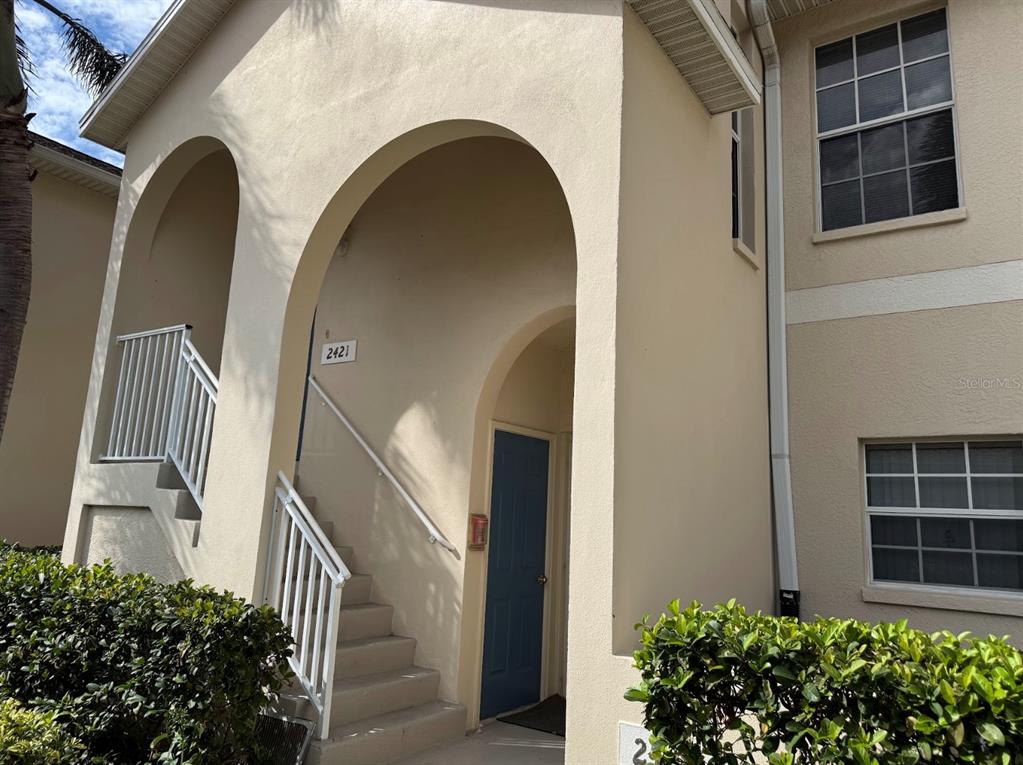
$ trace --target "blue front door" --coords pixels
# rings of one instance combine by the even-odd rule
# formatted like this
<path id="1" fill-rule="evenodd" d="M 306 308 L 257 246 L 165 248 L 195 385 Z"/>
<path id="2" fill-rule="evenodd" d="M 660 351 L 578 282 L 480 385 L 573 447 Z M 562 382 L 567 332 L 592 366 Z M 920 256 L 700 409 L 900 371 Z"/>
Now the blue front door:
<path id="1" fill-rule="evenodd" d="M 497 430 L 495 434 L 493 466 L 481 700 L 481 720 L 539 701 L 542 651 L 549 454 L 549 441 Z"/>

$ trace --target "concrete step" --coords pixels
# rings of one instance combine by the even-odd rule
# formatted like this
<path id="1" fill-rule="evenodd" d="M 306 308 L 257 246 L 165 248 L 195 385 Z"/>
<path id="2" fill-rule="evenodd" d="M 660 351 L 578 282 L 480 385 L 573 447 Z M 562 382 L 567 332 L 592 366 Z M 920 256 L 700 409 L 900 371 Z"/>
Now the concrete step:
<path id="1" fill-rule="evenodd" d="M 157 480 L 157 488 L 176 489 L 187 489 L 186 485 L 177 468 L 172 462 L 164 462 L 159 465 Z"/>
<path id="2" fill-rule="evenodd" d="M 315 516 L 319 522 L 319 519 L 316 514 L 317 498 L 314 496 L 307 496 L 300 494 L 300 496 L 309 511 Z"/>
<path id="3" fill-rule="evenodd" d="M 364 574 L 354 574 L 344 585 L 342 589 L 341 600 L 342 605 L 357 605 L 369 603 L 372 590 L 372 577 Z"/>
<path id="4" fill-rule="evenodd" d="M 175 508 L 175 518 L 186 520 L 201 520 L 201 511 L 189 490 L 175 488 L 162 490 L 174 494 Z"/>
<path id="5" fill-rule="evenodd" d="M 327 539 L 333 542 L 334 524 L 332 521 L 321 520 L 317 519 L 317 522 Z"/>
<path id="6" fill-rule="evenodd" d="M 337 650 L 335 661 L 335 678 L 352 678 L 398 670 L 413 665 L 416 641 L 412 638 L 390 635 L 383 637 L 375 637 L 342 643 Z"/>
<path id="7" fill-rule="evenodd" d="M 160 491 L 170 496 L 173 506 L 173 522 L 184 529 L 184 535 L 192 547 L 196 547 L 198 543 L 201 521 L 201 512 L 190 492 L 183 488 L 166 488 L 158 487 Z M 161 471 L 167 466 L 161 465 Z M 171 466 L 174 470 L 176 475 L 176 469 Z"/>
<path id="8" fill-rule="evenodd" d="M 372 577 L 364 574 L 353 574 L 351 578 L 343 585 L 341 596 L 341 606 L 369 604 L 372 590 Z M 308 568 L 306 574 L 302 578 L 303 585 L 302 598 L 299 609 L 299 614 L 304 614 L 306 599 L 308 592 L 305 588 L 309 578 Z M 315 601 L 319 593 L 319 582 L 320 574 L 317 569 L 314 585 L 313 597 Z M 284 586 L 284 580 L 282 576 L 282 591 Z"/>
<path id="9" fill-rule="evenodd" d="M 187 536 L 191 543 L 191 547 L 197 547 L 199 539 L 201 520 L 179 519 L 175 519 L 174 523 L 181 525 L 186 531 Z"/>
<path id="10" fill-rule="evenodd" d="M 314 741 L 306 761 L 307 765 L 386 765 L 442 743 L 456 740 L 465 734 L 466 710 L 462 705 L 446 702 L 435 701 L 403 710 L 370 718 L 332 729 L 329 740 Z"/>
<path id="11" fill-rule="evenodd" d="M 339 646 L 346 642 L 375 637 L 382 637 L 390 635 L 393 616 L 393 610 L 392 606 L 370 603 L 342 606 L 340 613 Z"/>
<path id="12" fill-rule="evenodd" d="M 335 681 L 331 710 L 331 727 L 341 726 L 370 718 L 395 712 L 436 700 L 439 687 L 440 675 L 436 670 L 411 666 L 400 670 Z"/>

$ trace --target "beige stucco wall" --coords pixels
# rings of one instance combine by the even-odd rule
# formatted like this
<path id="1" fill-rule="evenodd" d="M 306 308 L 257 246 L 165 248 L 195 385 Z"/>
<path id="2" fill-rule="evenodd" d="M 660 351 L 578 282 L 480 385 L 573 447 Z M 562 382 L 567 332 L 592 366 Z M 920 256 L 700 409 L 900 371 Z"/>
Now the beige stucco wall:
<path id="1" fill-rule="evenodd" d="M 151 240 L 128 254 L 119 288 L 115 331 L 127 333 L 186 323 L 193 325 L 192 340 L 215 373 L 219 368 L 237 225 L 238 183 L 235 167 L 229 152 L 222 150 L 204 157 L 183 177 L 164 207 Z"/>
<path id="2" fill-rule="evenodd" d="M 500 282 L 481 278 L 496 261 L 486 252 L 449 274 L 416 273 L 416 280 L 465 299 L 423 303 L 414 323 L 397 297 L 424 297 L 425 291 L 387 268 L 420 268 L 442 238 L 464 236 L 477 222 L 463 215 L 454 230 L 438 231 L 420 217 L 422 239 L 378 222 L 379 243 L 410 245 L 368 265 L 380 317 L 356 329 L 360 361 L 336 369 L 337 380 L 367 375 L 380 348 L 395 375 L 338 390 L 339 402 L 422 496 L 422 502 L 463 555 L 461 563 L 428 544 L 376 481 L 355 481 L 345 507 L 377 510 L 378 517 L 341 529 L 368 541 L 354 554 L 409 558 L 417 578 L 401 585 L 428 599 L 420 614 L 460 618 L 457 634 L 440 625 L 447 652 L 436 654 L 448 692 L 474 710 L 477 700 L 483 596 L 482 556 L 465 551 L 464 513 L 485 506 L 485 434 L 509 368 L 537 333 L 575 315 L 577 321 L 573 419 L 567 762 L 609 763 L 617 750 L 617 721 L 641 716 L 621 695 L 634 676 L 621 655 L 630 628 L 614 628 L 612 609 L 621 604 L 623 624 L 675 597 L 740 597 L 753 607 L 770 607 L 771 584 L 763 327 L 763 275 L 731 250 L 728 220 L 728 117 L 712 120 L 636 18 L 616 0 L 364 1 L 345 3 L 237 3 L 131 133 L 67 532 L 69 549 L 80 539 L 83 506 L 110 503 L 108 497 L 144 494 L 145 472 L 92 464 L 92 444 L 102 434 L 101 393 L 116 368 L 107 359 L 122 271 L 126 275 L 139 224 L 147 227 L 192 165 L 211 151 L 204 136 L 230 150 L 239 178 L 239 209 L 204 514 L 197 547 L 182 564 L 184 574 L 258 598 L 270 486 L 278 468 L 290 473 L 294 463 L 310 324 L 338 242 L 353 219 L 349 258 L 359 258 L 360 211 L 376 189 L 409 160 L 462 137 L 495 136 L 531 144 L 558 183 L 571 219 L 576 269 L 574 296 L 563 265 L 540 284 L 521 259 L 534 258 L 534 270 L 565 262 L 543 250 L 542 226 L 504 228 L 521 213 L 510 206 L 486 220 L 487 231 L 524 246 L 501 264 Z M 439 187 L 474 183 L 454 164 L 425 179 L 390 190 L 421 195 L 402 214 L 424 214 Z M 379 331 L 383 327 L 432 344 L 422 348 Z M 404 597 L 384 572 L 373 571 L 396 601 Z M 629 51 L 624 86 L 629 104 L 622 124 L 623 49 Z M 494 254 L 507 244 L 486 239 Z"/>
<path id="3" fill-rule="evenodd" d="M 898 0 L 882 3 L 841 0 L 774 25 L 782 63 L 786 277 L 788 290 L 1017 259 L 1023 237 L 1023 214 L 1018 190 L 1023 178 L 1023 133 L 1017 128 L 1023 121 L 1023 57 L 1015 54 L 1023 48 L 1023 5 L 1015 0 L 951 0 L 947 7 L 963 192 L 966 220 L 922 228 L 814 244 L 816 195 L 815 136 L 813 119 L 813 47 L 940 6 L 944 3 Z"/>
<path id="4" fill-rule="evenodd" d="M 1005 0 L 952 0 L 947 8 L 966 220 L 813 244 L 815 198 L 814 139 L 812 119 L 813 46 L 935 8 L 941 4 L 900 1 L 882 5 L 841 0 L 776 25 L 782 63 L 787 284 L 790 290 L 879 279 L 861 286 L 867 307 L 881 314 L 788 326 L 792 472 L 800 582 L 805 612 L 879 620 L 908 618 L 915 627 L 1020 634 L 1020 619 L 1004 616 L 1020 612 L 1018 602 L 983 598 L 978 594 L 956 598 L 900 594 L 889 604 L 868 602 L 861 444 L 862 439 L 1018 434 L 1023 428 L 1023 391 L 1010 383 L 1023 375 L 1023 309 L 1018 301 L 902 313 L 923 290 L 891 277 L 1019 259 L 1023 254 L 1023 209 L 1018 190 L 1023 181 L 1023 135 L 1013 127 L 1023 121 L 1023 92 L 1014 85 L 1023 75 L 1021 57 L 1005 54 L 1023 47 L 1023 5 Z M 979 390 L 960 385 L 960 380 L 991 380 L 1001 377 L 1011 385 Z M 935 305 L 957 299 L 954 287 L 927 297 Z M 959 272 L 959 289 L 970 289 L 971 271 Z M 847 295 L 851 285 L 827 294 L 832 301 Z M 989 297 L 973 288 L 978 304 Z M 986 613 L 948 610 L 953 605 Z M 819 311 L 838 310 L 824 302 Z"/>
<path id="5" fill-rule="evenodd" d="M 562 334 L 569 335 L 568 340 L 574 339 L 571 335 L 571 322 L 564 322 L 540 336 L 523 351 L 510 370 L 502 386 L 493 414 L 494 420 L 550 433 L 570 432 L 572 428 L 572 389 L 574 382 L 574 348 L 561 346 Z M 548 338 L 551 332 L 558 332 L 557 344 L 553 344 Z"/>
<path id="6" fill-rule="evenodd" d="M 245 595 L 258 595 L 270 486 L 276 469 L 290 471 L 295 457 L 309 327 L 324 274 L 344 229 L 376 187 L 406 161 L 435 146 L 462 137 L 497 135 L 526 141 L 537 149 L 557 178 L 571 213 L 580 277 L 574 300 L 585 343 L 577 358 L 576 401 L 583 401 L 588 416 L 574 426 L 576 501 L 585 508 L 583 526 L 610 515 L 613 498 L 613 378 L 621 89 L 622 5 L 614 0 L 566 0 L 560 3 L 394 1 L 335 4 L 237 3 L 132 131 L 116 225 L 66 539 L 69 559 L 79 537 L 83 505 L 110 504 L 108 495 L 139 493 L 144 479 L 92 462 L 92 444 L 102 433 L 101 390 L 116 368 L 108 360 L 116 294 L 139 212 L 153 225 L 146 201 L 166 199 L 189 167 L 208 151 L 200 137 L 209 136 L 230 149 L 239 177 L 239 216 L 204 514 L 194 558 L 182 566 L 186 574 Z M 514 336 L 483 383 L 491 408 L 505 372 L 531 335 Z M 478 576 L 451 608 L 478 609 L 482 601 Z M 406 549 L 444 561 L 418 534 Z M 444 524 L 456 546 L 464 547 L 464 525 Z M 471 705 L 472 681 L 459 674 L 458 695 Z M 446 598 L 459 598 L 447 579 L 433 581 Z M 288 90 L 289 109 L 280 109 L 281 89 Z M 533 336 L 544 328 L 542 321 L 530 329 Z M 610 754 L 607 738 L 599 761 Z"/>
<path id="7" fill-rule="evenodd" d="M 711 604 L 734 597 L 756 609 L 771 604 L 771 544 L 767 442 L 764 274 L 731 249 L 729 179 L 730 124 L 727 115 L 711 119 L 688 89 L 676 87 L 677 75 L 642 27 L 627 28 L 625 112 L 623 120 L 623 182 L 617 371 L 616 376 L 615 649 L 623 653 L 636 643 L 633 625 L 646 613 L 660 612 L 671 598 L 698 599 Z M 758 576 L 736 575 L 734 559 L 744 559 Z M 763 221 L 760 215 L 757 250 L 763 252 Z M 659 551 L 659 539 L 672 541 Z"/>
<path id="8" fill-rule="evenodd" d="M 166 542 L 158 523 L 151 511 L 146 508 L 124 507 L 91 507 L 86 509 L 86 518 L 83 532 L 81 562 L 87 566 L 109 560 L 119 573 L 149 573 L 160 581 L 170 583 L 183 579 L 183 571 L 171 548 Z"/>
<path id="9" fill-rule="evenodd" d="M 571 220 L 558 181 L 535 149 L 501 138 L 479 138 L 445 144 L 415 158 L 388 178 L 363 205 L 348 230 L 344 255 L 334 255 L 317 303 L 312 372 L 449 539 L 463 546 L 469 513 L 485 510 L 479 499 L 470 496 L 475 452 L 484 471 L 490 432 L 477 432 L 477 410 L 490 370 L 509 342 L 534 318 L 575 302 L 575 252 Z M 316 496 L 318 512 L 336 523 L 338 542 L 354 547 L 357 570 L 374 575 L 374 599 L 395 606 L 394 631 L 418 638 L 417 662 L 441 670 L 443 697 L 457 698 L 460 622 L 464 577 L 481 577 L 482 552 L 468 552 L 463 562 L 427 542 L 427 532 L 319 399 L 311 392 L 300 468 L 302 492 Z M 539 391 L 516 395 L 517 379 L 499 409 L 527 427 L 556 426 L 561 390 L 554 384 L 547 402 Z M 357 338 L 356 362 L 321 366 L 322 343 Z M 464 638 L 476 642 L 478 625 Z M 508 375 L 522 376 L 518 361 Z M 485 476 L 475 476 L 477 485 L 486 485 Z M 479 413 L 489 422 L 493 410 Z"/>
<path id="10" fill-rule="evenodd" d="M 33 278 L 28 317 L 6 424 L 0 448 L 0 484 L 4 492 L 3 509 L 0 513 L 0 537 L 28 545 L 61 543 L 74 474 L 76 453 L 90 374 L 91 350 L 97 325 L 116 206 L 114 199 L 46 173 L 40 173 L 33 183 Z"/>
<path id="11" fill-rule="evenodd" d="M 911 625 L 928 630 L 945 629 L 1012 635 L 1017 642 L 1023 640 L 1023 620 L 1005 614 L 1023 614 L 1017 601 L 997 603 L 994 614 L 914 607 L 908 595 L 903 604 L 885 605 L 865 602 L 861 592 L 867 581 L 861 439 L 1001 435 L 1023 433 L 1023 391 L 1018 384 L 1023 368 L 1023 301 L 803 324 L 789 328 L 793 487 L 802 595 L 806 615 L 820 614 L 879 620 L 909 619 Z M 991 609 L 967 595 L 948 601 L 967 608 Z M 973 387 L 961 381 L 1000 379 L 1011 384 Z M 823 349 L 842 349 L 838 354 Z"/>
<path id="12" fill-rule="evenodd" d="M 626 14 L 617 337 L 615 375 L 615 507 L 613 515 L 590 514 L 578 495 L 573 496 L 571 540 L 572 579 L 569 607 L 568 762 L 608 762 L 617 750 L 618 721 L 641 722 L 642 707 L 622 700 L 623 688 L 638 680 L 629 656 L 636 640 L 632 627 L 646 612 L 660 613 L 671 598 L 699 599 L 709 604 L 734 596 L 753 608 L 771 609 L 773 587 L 767 423 L 763 274 L 731 249 L 728 166 L 730 125 L 726 114 L 712 120 L 633 13 Z M 578 488 L 581 458 L 575 454 L 573 487 Z M 756 248 L 763 253 L 763 224 L 760 220 Z M 576 412 L 582 407 L 577 383 Z"/>

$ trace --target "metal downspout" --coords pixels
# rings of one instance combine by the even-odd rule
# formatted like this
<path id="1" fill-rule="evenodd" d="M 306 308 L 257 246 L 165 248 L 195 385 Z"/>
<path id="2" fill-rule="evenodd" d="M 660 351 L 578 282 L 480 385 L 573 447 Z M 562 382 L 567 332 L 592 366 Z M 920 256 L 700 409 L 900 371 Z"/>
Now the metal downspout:
<path id="1" fill-rule="evenodd" d="M 766 0 L 748 0 L 749 16 L 765 66 L 764 91 L 767 251 L 769 402 L 770 439 L 776 552 L 778 570 L 779 612 L 784 616 L 800 616 L 800 601 L 791 482 L 789 433 L 785 301 L 784 210 L 782 176 L 782 120 L 780 59 L 770 21 Z"/>

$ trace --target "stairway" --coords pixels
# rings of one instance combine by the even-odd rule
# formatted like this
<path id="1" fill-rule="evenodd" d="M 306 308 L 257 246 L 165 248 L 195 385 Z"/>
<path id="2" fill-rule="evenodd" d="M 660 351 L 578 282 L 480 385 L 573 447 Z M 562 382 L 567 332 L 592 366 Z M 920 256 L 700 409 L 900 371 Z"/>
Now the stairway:
<path id="1" fill-rule="evenodd" d="M 466 710 L 462 705 L 438 700 L 440 675 L 436 670 L 415 666 L 414 661 L 416 642 L 414 638 L 393 635 L 392 630 L 393 607 L 372 601 L 373 587 L 371 575 L 354 573 L 342 590 L 338 645 L 336 653 L 329 739 L 314 741 L 306 762 L 310 765 L 384 765 L 395 762 L 436 745 L 455 740 L 465 734 Z M 333 541 L 333 523 L 320 519 L 314 496 L 302 498 L 325 534 Z M 317 711 L 302 698 L 287 705 L 287 713 L 302 717 L 315 717 Z M 342 560 L 355 572 L 353 548 L 334 545 Z"/>

